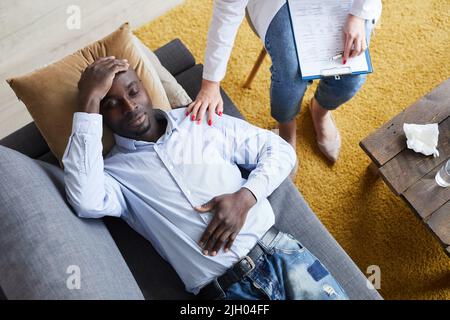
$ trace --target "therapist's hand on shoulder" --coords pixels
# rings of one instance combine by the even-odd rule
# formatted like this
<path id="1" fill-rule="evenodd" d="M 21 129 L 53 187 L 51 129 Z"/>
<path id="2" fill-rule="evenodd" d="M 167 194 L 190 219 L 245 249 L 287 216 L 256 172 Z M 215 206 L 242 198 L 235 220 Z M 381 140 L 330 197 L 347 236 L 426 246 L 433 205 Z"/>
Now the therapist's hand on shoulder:
<path id="1" fill-rule="evenodd" d="M 203 119 L 207 116 L 207 122 L 210 126 L 212 125 L 213 115 L 215 113 L 222 117 L 223 111 L 223 100 L 220 93 L 220 83 L 203 79 L 201 88 L 195 100 L 188 107 L 186 111 L 186 116 L 190 116 L 191 121 L 196 121 L 199 125 Z"/>
<path id="2" fill-rule="evenodd" d="M 343 31 L 344 33 L 344 51 L 342 61 L 344 65 L 349 58 L 353 58 L 363 53 L 367 48 L 366 36 L 365 25 L 365 20 L 356 16 L 349 14 Z"/>

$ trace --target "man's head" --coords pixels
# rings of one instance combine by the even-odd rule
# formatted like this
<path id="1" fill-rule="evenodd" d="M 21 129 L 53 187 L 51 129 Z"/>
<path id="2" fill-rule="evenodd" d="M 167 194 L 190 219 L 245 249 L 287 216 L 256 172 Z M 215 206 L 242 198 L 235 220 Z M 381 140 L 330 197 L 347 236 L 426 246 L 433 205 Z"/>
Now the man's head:
<path id="1" fill-rule="evenodd" d="M 106 95 L 101 101 L 100 106 L 100 112 L 103 116 L 106 125 L 112 129 L 114 133 L 126 137 L 135 139 L 149 131 L 152 123 L 153 111 L 151 100 L 136 73 L 133 69 L 129 68 L 127 71 L 116 73 L 110 89 Z"/>

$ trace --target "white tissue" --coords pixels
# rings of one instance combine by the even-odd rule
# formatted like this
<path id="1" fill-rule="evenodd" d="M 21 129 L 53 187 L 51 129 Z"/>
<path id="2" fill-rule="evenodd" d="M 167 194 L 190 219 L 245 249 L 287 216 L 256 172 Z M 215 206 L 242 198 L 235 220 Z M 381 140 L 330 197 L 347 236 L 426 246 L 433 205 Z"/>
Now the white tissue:
<path id="1" fill-rule="evenodd" d="M 437 123 L 431 124 L 422 125 L 414 124 L 410 124 L 404 123 L 403 127 L 407 140 L 407 147 L 410 149 L 428 156 L 433 155 L 434 157 L 438 157 L 439 153 L 437 149 L 439 131 Z"/>

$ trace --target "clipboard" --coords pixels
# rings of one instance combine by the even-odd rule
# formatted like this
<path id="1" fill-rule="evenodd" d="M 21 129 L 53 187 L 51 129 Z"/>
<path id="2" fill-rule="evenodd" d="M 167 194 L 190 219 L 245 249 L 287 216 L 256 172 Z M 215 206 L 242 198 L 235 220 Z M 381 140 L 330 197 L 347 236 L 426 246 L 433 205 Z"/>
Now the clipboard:
<path id="1" fill-rule="evenodd" d="M 335 62 L 325 61 L 325 57 L 332 57 L 337 52 L 343 51 L 343 43 L 338 40 L 338 34 L 342 36 L 342 29 L 353 2 L 353 0 L 321 0 L 320 2 L 312 0 L 287 0 L 287 4 L 291 23 L 297 57 L 299 63 L 301 76 L 303 80 L 311 80 L 334 76 L 337 80 L 343 75 L 352 75 L 372 73 L 373 69 L 369 49 L 359 56 L 349 60 L 346 65 Z"/>

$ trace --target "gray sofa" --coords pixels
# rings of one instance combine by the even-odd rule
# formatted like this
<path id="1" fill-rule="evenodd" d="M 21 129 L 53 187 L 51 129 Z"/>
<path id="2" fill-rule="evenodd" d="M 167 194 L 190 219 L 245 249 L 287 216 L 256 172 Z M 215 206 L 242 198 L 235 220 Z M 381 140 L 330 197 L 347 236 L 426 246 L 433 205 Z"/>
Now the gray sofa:
<path id="1" fill-rule="evenodd" d="M 96 220 L 77 218 L 66 201 L 64 191 L 63 173 L 34 123 L 30 123 L 0 141 L 0 296 L 4 299 L 195 299 L 196 297 L 186 292 L 183 285 L 171 266 L 160 257 L 149 243 L 125 224 L 121 219 L 107 218 Z M 352 299 L 382 299 L 377 290 L 367 288 L 366 278 L 350 258 L 322 225 L 291 181 L 287 179 L 269 198 L 276 215 L 276 225 L 282 230 L 292 233 L 322 261 L 342 285 Z M 180 40 L 176 39 L 157 50 L 156 54 L 162 63 L 176 78 L 193 99 L 201 84 L 202 66 L 195 63 L 193 56 Z M 241 118 L 243 117 L 223 90 L 224 113 Z M 79 275 L 80 287 L 72 288 L 70 284 L 73 277 Z M 79 272 L 72 271 L 70 266 L 75 266 Z"/>

